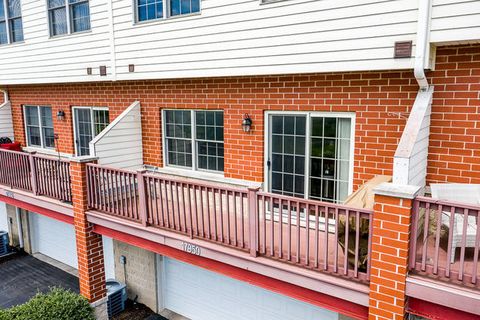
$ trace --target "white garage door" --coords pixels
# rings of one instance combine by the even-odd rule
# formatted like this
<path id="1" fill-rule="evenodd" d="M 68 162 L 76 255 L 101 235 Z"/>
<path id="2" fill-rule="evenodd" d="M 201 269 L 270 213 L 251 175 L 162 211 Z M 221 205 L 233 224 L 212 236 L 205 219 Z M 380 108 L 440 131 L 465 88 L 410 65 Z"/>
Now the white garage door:
<path id="1" fill-rule="evenodd" d="M 319 320 L 335 320 L 339 317 L 337 313 L 316 307 L 312 305 L 277 294 L 258 287 L 171 259 L 165 258 L 164 263 L 164 271 L 163 284 L 164 306 L 170 310 L 194 320 L 207 320 L 218 319 L 241 320 L 247 319 L 264 320 Z"/>
<path id="2" fill-rule="evenodd" d="M 2 202 L 0 202 L 0 231 L 9 231 L 7 213 L 6 208 L 6 204 Z"/>
<path id="3" fill-rule="evenodd" d="M 34 252 L 38 252 L 63 263 L 75 268 L 78 268 L 77 262 L 75 236 L 74 230 L 74 226 L 40 215 L 41 214 L 30 213 L 31 233 L 31 238 L 32 248 Z"/>

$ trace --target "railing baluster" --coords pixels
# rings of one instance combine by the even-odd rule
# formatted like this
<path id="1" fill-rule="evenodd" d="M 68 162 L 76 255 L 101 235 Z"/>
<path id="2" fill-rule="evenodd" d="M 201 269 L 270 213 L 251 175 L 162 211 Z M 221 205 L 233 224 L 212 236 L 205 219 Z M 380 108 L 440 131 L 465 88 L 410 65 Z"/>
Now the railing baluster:
<path id="1" fill-rule="evenodd" d="M 476 231 L 474 253 L 473 263 L 472 268 L 472 278 L 471 282 L 474 284 L 478 283 L 477 282 L 478 272 L 478 267 L 480 240 L 480 210 L 477 210 L 476 221 Z"/>
<path id="2" fill-rule="evenodd" d="M 424 227 L 423 242 L 422 259 L 422 263 L 421 265 L 422 271 L 425 271 L 426 267 L 427 252 L 428 242 L 429 229 L 430 221 L 430 203 L 427 203 L 426 206 L 424 220 Z"/>
<path id="3" fill-rule="evenodd" d="M 323 249 L 324 247 L 324 270 L 327 271 L 328 269 L 328 253 L 329 255 L 328 239 L 329 235 L 328 234 L 329 214 L 329 207 L 325 205 L 324 207 L 325 211 L 324 216 L 325 214 L 324 231 L 325 229 L 324 235 L 325 239 Z M 318 225 L 319 221 L 318 220 L 318 206 L 317 209 L 316 213 L 317 227 L 317 231 L 318 229 Z"/>
<path id="4" fill-rule="evenodd" d="M 345 245 L 344 254 L 344 275 L 347 275 L 348 273 L 348 266 L 349 246 L 349 241 L 350 225 L 349 227 L 350 221 L 350 212 L 349 210 L 345 210 L 346 221 L 345 226 L 345 242 L 344 247 Z"/>
<path id="5" fill-rule="evenodd" d="M 358 271 L 359 255 L 360 229 L 360 215 L 359 211 L 356 211 L 355 220 L 356 218 L 356 223 L 355 228 L 356 226 L 355 245 L 355 254 L 354 273 L 354 277 L 357 278 L 358 278 Z"/>
<path id="6" fill-rule="evenodd" d="M 465 257 L 466 241 L 467 233 L 469 212 L 467 208 L 464 208 L 463 220 L 462 237 L 461 244 L 460 265 L 460 269 L 458 275 L 458 280 L 461 281 L 463 280 L 465 264 Z"/>
<path id="7" fill-rule="evenodd" d="M 446 269 L 446 270 L 445 274 L 448 279 L 450 276 L 450 262 L 452 251 L 453 230 L 454 226 L 455 214 L 455 207 L 452 205 L 450 209 L 449 228 L 449 233 L 447 250 Z M 455 254 L 455 252 L 452 253 Z"/>
<path id="8" fill-rule="evenodd" d="M 283 230 L 282 232 L 283 224 L 283 200 L 281 199 L 279 199 L 279 209 L 278 228 L 278 237 L 279 241 L 278 248 L 278 257 L 281 259 L 283 256 Z"/>
<path id="9" fill-rule="evenodd" d="M 297 229 L 296 236 L 296 262 L 299 263 L 301 258 L 300 255 L 301 252 L 300 247 L 300 211 L 301 213 L 300 203 L 298 200 L 296 203 L 297 207 L 296 206 L 297 211 L 296 214 L 296 222 L 297 226 L 296 231 Z"/>
<path id="10" fill-rule="evenodd" d="M 442 213 L 442 205 L 439 205 L 437 208 L 436 220 L 437 220 L 436 226 L 435 241 L 435 250 L 434 267 L 433 272 L 435 275 L 438 274 L 438 262 L 439 258 L 440 240 L 441 223 Z"/>
<path id="11" fill-rule="evenodd" d="M 270 230 L 271 234 L 270 235 L 270 256 L 275 256 L 275 251 L 274 253 L 275 246 L 275 242 L 274 223 L 275 216 L 274 211 L 274 198 L 272 197 L 269 199 L 271 200 L 270 203 Z"/>

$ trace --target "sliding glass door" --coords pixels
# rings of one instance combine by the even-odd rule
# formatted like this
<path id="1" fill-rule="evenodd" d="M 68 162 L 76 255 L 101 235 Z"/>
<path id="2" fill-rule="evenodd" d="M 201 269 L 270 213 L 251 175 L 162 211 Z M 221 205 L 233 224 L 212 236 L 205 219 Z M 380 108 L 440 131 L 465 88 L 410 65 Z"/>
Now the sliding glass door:
<path id="1" fill-rule="evenodd" d="M 109 113 L 108 109 L 104 108 L 80 107 L 74 107 L 73 110 L 75 129 L 74 131 L 75 135 L 76 156 L 84 156 L 90 154 L 89 142 L 109 125 Z"/>
<path id="2" fill-rule="evenodd" d="M 352 179 L 352 125 L 353 117 L 349 114 L 340 114 L 336 115 L 313 113 L 276 113 L 268 115 L 267 170 L 269 191 L 285 195 L 331 202 L 342 202 L 351 191 Z"/>

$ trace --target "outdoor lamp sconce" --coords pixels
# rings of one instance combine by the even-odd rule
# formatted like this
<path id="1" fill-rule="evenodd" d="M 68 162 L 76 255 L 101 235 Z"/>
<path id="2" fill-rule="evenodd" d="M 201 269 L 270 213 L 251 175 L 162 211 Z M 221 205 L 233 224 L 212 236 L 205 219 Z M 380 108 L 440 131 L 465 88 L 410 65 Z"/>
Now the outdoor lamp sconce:
<path id="1" fill-rule="evenodd" d="M 252 124 L 252 121 L 249 115 L 247 114 L 245 114 L 243 119 L 242 124 L 243 131 L 247 133 L 250 132 Z"/>
<path id="2" fill-rule="evenodd" d="M 59 110 L 57 113 L 57 118 L 60 122 L 61 121 L 65 120 L 65 112 L 63 110 Z"/>

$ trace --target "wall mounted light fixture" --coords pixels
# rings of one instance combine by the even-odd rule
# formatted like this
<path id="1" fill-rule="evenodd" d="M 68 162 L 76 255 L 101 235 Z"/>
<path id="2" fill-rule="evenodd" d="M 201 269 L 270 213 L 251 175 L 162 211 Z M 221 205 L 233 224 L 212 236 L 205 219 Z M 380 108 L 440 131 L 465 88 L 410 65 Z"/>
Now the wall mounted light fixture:
<path id="1" fill-rule="evenodd" d="M 57 113 L 57 120 L 61 121 L 65 120 L 65 112 L 63 110 L 59 110 Z"/>
<path id="2" fill-rule="evenodd" d="M 250 132 L 252 124 L 252 121 L 249 115 L 247 114 L 245 114 L 243 119 L 242 124 L 243 131 L 247 133 Z"/>

